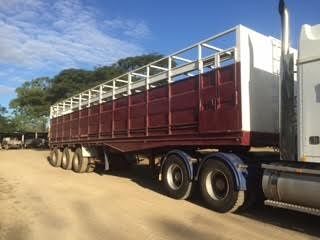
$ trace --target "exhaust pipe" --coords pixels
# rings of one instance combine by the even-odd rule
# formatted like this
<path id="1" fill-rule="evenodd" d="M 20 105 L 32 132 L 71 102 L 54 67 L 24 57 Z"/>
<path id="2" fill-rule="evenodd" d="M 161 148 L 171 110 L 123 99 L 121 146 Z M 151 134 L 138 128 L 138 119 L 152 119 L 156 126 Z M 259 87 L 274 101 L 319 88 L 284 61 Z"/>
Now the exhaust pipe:
<path id="1" fill-rule="evenodd" d="M 282 29 L 282 46 L 281 51 L 283 57 L 289 53 L 290 43 L 290 27 L 289 12 L 285 4 L 284 0 L 280 0 L 279 3 L 279 13 L 281 17 Z"/>
<path id="2" fill-rule="evenodd" d="M 295 103 L 294 88 L 294 81 L 293 54 L 290 54 L 290 33 L 289 12 L 285 4 L 284 0 L 279 0 L 279 13 L 281 17 L 282 29 L 281 55 L 280 70 L 279 95 L 279 144 L 280 154 L 281 160 L 290 161 L 296 160 L 297 154 L 297 142 L 296 119 Z"/>

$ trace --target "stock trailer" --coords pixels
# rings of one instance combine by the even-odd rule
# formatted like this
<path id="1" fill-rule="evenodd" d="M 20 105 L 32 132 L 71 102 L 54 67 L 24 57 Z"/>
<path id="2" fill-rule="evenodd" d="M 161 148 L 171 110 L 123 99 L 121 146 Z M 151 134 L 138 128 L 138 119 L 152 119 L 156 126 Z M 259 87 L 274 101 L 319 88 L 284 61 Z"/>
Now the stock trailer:
<path id="1" fill-rule="evenodd" d="M 203 197 L 208 206 L 217 212 L 230 212 L 247 207 L 252 203 L 259 192 L 263 193 L 267 205 L 284 208 L 320 215 L 320 129 L 319 125 L 320 83 L 318 78 L 320 74 L 320 25 L 311 26 L 304 25 L 301 32 L 298 51 L 289 47 L 289 12 L 281 0 L 279 7 L 282 21 L 282 41 L 256 32 L 241 25 L 237 26 L 147 65 L 129 72 L 53 105 L 50 110 L 50 163 L 54 166 L 73 170 L 80 173 L 93 171 L 97 164 L 104 164 L 106 171 L 121 162 L 128 164 L 135 163 L 140 156 L 148 157 L 151 167 L 156 169 L 168 195 L 177 199 L 186 199 L 190 196 L 194 187 L 199 186 Z M 250 151 L 253 147 L 275 149 L 280 151 Z"/>

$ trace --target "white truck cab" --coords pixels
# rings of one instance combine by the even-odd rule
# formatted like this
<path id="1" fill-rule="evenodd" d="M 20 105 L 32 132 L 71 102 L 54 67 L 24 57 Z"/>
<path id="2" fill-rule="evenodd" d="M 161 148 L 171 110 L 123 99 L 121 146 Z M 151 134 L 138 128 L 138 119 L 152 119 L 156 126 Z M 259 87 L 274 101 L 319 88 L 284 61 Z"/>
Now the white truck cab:
<path id="1" fill-rule="evenodd" d="M 298 66 L 298 79 L 299 85 L 298 104 L 297 108 L 298 112 L 298 161 L 309 162 L 320 162 L 320 24 L 314 26 L 306 25 L 302 26 L 299 45 Z"/>

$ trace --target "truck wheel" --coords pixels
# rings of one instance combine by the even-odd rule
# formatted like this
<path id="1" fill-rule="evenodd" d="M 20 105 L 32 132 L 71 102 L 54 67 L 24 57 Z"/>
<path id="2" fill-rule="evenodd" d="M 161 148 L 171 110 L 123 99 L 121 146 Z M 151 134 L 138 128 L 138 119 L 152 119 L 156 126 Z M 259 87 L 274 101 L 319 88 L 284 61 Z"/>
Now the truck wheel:
<path id="1" fill-rule="evenodd" d="M 4 149 L 7 150 L 9 149 L 9 146 L 8 145 L 4 145 Z"/>
<path id="2" fill-rule="evenodd" d="M 80 173 L 86 172 L 88 165 L 88 159 L 87 157 L 83 157 L 81 148 L 77 148 L 75 152 L 74 153 L 72 161 L 72 168 L 75 172 Z"/>
<path id="3" fill-rule="evenodd" d="M 237 191 L 236 188 L 234 176 L 231 170 L 222 162 L 217 160 L 213 161 L 208 160 L 203 167 L 200 176 L 200 186 L 203 198 L 206 202 L 210 208 L 220 213 L 233 212 L 243 205 L 244 201 L 244 191 Z"/>
<path id="4" fill-rule="evenodd" d="M 169 196 L 176 199 L 187 199 L 191 194 L 192 186 L 192 182 L 189 178 L 189 176 L 187 168 L 183 160 L 177 155 L 174 154 L 169 156 L 164 164 L 163 175 L 163 184 L 166 191 Z"/>
<path id="5" fill-rule="evenodd" d="M 65 147 L 62 153 L 61 162 L 61 167 L 66 170 L 70 170 L 72 167 L 72 160 L 70 156 L 70 149 L 67 147 Z"/>
<path id="6" fill-rule="evenodd" d="M 49 161 L 52 166 L 56 167 L 60 167 L 61 163 L 61 153 L 59 149 L 57 148 L 53 148 L 50 153 L 50 161 Z"/>

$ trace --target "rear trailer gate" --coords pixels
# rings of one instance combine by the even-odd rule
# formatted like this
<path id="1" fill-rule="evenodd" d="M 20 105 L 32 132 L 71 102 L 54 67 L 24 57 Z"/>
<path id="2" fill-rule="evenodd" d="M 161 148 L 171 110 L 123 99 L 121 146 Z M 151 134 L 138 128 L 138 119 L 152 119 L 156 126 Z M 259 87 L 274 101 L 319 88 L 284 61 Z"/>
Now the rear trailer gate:
<path id="1" fill-rule="evenodd" d="M 245 146 L 257 146 L 276 145 L 277 128 L 267 132 L 259 126 L 259 117 L 251 118 L 250 113 L 252 107 L 259 108 L 259 104 L 251 105 L 252 98 L 250 89 L 255 72 L 252 66 L 246 62 L 251 50 L 247 49 L 247 40 L 241 40 L 247 36 L 254 42 L 263 36 L 263 41 L 268 41 L 270 46 L 274 45 L 274 40 L 254 32 L 242 26 L 238 26 L 164 58 L 111 80 L 63 101 L 51 106 L 50 116 L 51 120 L 50 140 L 51 146 L 56 146 L 80 144 L 96 144 L 105 145 L 123 152 L 145 150 L 155 148 L 187 146 L 194 147 Z M 254 86 L 254 91 L 261 87 L 268 87 L 263 81 L 268 80 L 271 86 L 275 85 L 273 73 L 270 69 L 271 73 Z M 274 97 L 270 92 L 274 90 L 263 90 L 259 97 L 266 98 L 266 103 L 274 101 Z M 223 48 L 214 46 L 214 43 L 231 43 L 230 36 L 236 39 L 235 47 Z M 264 110 L 274 112 L 271 117 L 275 119 L 277 103 L 274 102 Z M 258 48 L 260 44 L 253 43 L 253 48 Z M 268 63 L 274 64 L 272 57 Z"/>

